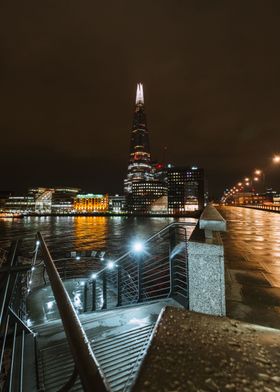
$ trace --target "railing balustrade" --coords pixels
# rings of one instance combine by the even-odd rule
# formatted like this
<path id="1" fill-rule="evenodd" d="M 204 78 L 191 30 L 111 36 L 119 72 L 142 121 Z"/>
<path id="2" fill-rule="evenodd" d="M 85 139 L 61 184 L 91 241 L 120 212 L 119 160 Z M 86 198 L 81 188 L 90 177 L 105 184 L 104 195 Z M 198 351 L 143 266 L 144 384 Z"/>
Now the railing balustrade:
<path id="1" fill-rule="evenodd" d="M 85 282 L 84 289 L 84 310 L 90 311 L 94 310 L 109 309 L 118 306 L 163 299 L 171 297 L 175 298 L 186 307 L 188 307 L 188 274 L 187 249 L 188 225 L 193 229 L 194 223 L 173 223 L 164 228 L 160 232 L 143 242 L 143 248 L 142 252 L 129 251 L 114 261 L 106 260 L 101 270 L 93 272 L 92 277 Z"/>
<path id="2" fill-rule="evenodd" d="M 263 204 L 265 205 L 259 204 L 243 204 L 241 205 L 235 205 L 233 206 L 248 208 L 262 210 L 280 213 L 280 205 L 275 205 Z"/>

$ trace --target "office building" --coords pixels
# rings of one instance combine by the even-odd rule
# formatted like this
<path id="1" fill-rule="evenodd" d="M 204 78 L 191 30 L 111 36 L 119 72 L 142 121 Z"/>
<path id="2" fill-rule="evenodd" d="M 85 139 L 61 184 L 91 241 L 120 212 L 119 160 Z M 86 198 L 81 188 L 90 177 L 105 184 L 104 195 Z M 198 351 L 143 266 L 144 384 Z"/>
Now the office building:
<path id="1" fill-rule="evenodd" d="M 124 189 L 125 195 L 131 194 L 133 190 L 133 184 L 141 182 L 148 182 L 153 181 L 153 173 L 151 159 L 149 140 L 149 135 L 144 107 L 144 99 L 143 86 L 141 83 L 137 84 L 136 99 L 130 143 L 129 162 L 127 174 L 124 184 Z"/>
<path id="2" fill-rule="evenodd" d="M 168 204 L 168 209 L 169 213 L 177 215 L 183 214 L 188 211 L 202 210 L 204 206 L 204 170 L 195 166 L 189 167 L 175 167 L 170 165 L 167 169 Z"/>
<path id="3" fill-rule="evenodd" d="M 109 198 L 107 194 L 79 194 L 75 197 L 74 202 L 74 211 L 79 213 L 106 212 L 108 211 L 109 207 Z"/>

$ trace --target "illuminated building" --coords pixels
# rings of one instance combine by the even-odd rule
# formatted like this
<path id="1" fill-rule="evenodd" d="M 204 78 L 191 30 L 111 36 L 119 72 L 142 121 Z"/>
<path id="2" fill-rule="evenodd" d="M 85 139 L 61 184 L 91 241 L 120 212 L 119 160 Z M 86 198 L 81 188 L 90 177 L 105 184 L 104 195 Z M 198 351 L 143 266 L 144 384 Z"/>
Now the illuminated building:
<path id="1" fill-rule="evenodd" d="M 109 208 L 109 198 L 107 194 L 106 195 L 100 194 L 79 194 L 75 197 L 74 202 L 74 208 L 75 212 L 107 212 Z"/>
<path id="2" fill-rule="evenodd" d="M 163 208 L 164 203 L 164 199 L 161 197 L 167 196 L 167 187 L 159 182 L 141 182 L 137 183 L 132 183 L 132 191 L 128 198 L 128 211 L 133 213 L 148 214 L 151 212 L 167 212 L 165 207 Z"/>
<path id="3" fill-rule="evenodd" d="M 52 196 L 52 202 L 51 209 L 52 213 L 70 213 L 73 211 L 74 205 L 74 199 L 80 190 L 79 188 L 55 188 L 53 193 Z"/>
<path id="4" fill-rule="evenodd" d="M 5 205 L 7 201 L 12 194 L 10 191 L 0 191 L 0 211 L 4 211 L 5 207 Z"/>
<path id="5" fill-rule="evenodd" d="M 117 195 L 109 196 L 109 211 L 115 213 L 120 213 L 125 212 L 126 202 L 125 196 L 123 196 L 116 194 Z"/>
<path id="6" fill-rule="evenodd" d="M 35 198 L 34 196 L 26 195 L 21 195 L 19 196 L 9 196 L 5 203 L 5 211 L 7 212 L 22 213 L 30 213 L 30 212 L 34 213 L 35 211 Z"/>
<path id="7" fill-rule="evenodd" d="M 54 190 L 53 188 L 43 188 L 39 187 L 41 188 L 37 188 L 29 190 L 29 194 L 33 193 L 34 191 L 35 201 L 35 212 L 38 213 L 44 213 L 48 214 L 51 213 L 52 201 L 52 197 Z"/>
<path id="8" fill-rule="evenodd" d="M 126 195 L 131 194 L 133 190 L 132 185 L 136 183 L 153 181 L 154 177 L 151 162 L 151 158 L 149 142 L 149 136 L 144 108 L 144 101 L 143 86 L 140 82 L 138 85 L 137 83 L 136 102 L 130 144 L 130 149 L 129 162 L 127 176 L 124 182 L 124 190 Z"/>
<path id="9" fill-rule="evenodd" d="M 21 195 L 15 195 L 9 196 L 5 203 L 5 211 L 11 212 L 26 213 L 48 214 L 53 213 L 70 213 L 73 211 L 74 199 L 80 189 L 76 188 L 49 188 L 39 187 L 29 189 L 27 194 Z"/>
<path id="10" fill-rule="evenodd" d="M 184 212 L 191 211 L 200 210 L 204 208 L 204 170 L 196 167 L 174 167 L 170 165 L 167 171 L 168 199 L 168 211 L 172 214 L 183 214 Z"/>

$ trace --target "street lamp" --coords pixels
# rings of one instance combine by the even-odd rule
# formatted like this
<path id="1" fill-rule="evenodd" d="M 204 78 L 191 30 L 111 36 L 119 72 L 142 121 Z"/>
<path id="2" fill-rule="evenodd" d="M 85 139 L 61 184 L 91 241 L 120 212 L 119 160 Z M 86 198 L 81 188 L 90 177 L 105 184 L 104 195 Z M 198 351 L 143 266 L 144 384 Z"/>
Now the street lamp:
<path id="1" fill-rule="evenodd" d="M 113 269 L 114 267 L 114 263 L 112 261 L 108 261 L 107 266 L 108 269 Z"/>
<path id="2" fill-rule="evenodd" d="M 132 249 L 133 253 L 139 254 L 143 252 L 144 250 L 144 243 L 140 241 L 135 241 L 132 245 Z"/>

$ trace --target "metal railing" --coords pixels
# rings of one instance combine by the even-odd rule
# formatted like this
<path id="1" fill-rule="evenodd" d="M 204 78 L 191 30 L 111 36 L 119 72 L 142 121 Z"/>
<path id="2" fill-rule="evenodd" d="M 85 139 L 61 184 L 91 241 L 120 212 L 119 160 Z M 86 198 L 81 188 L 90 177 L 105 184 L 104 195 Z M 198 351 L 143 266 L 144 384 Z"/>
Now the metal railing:
<path id="1" fill-rule="evenodd" d="M 0 390 L 10 391 L 8 392 L 16 391 L 23 392 L 23 384 L 25 341 L 26 335 L 33 334 L 26 324 L 25 293 L 25 281 L 26 267 L 22 270 L 22 266 L 18 265 L 18 257 L 19 241 L 14 241 L 11 246 L 7 258 L 0 271 L 3 277 L 3 283 L 1 292 L 0 323 L 0 338 L 1 342 L 0 363 Z"/>
<path id="2" fill-rule="evenodd" d="M 241 207 L 255 209 L 268 211 L 273 212 L 280 212 L 280 205 L 265 205 L 267 204 L 261 205 L 257 204 L 251 205 L 248 204 L 244 205 L 238 205 L 238 207 Z"/>
<path id="3" fill-rule="evenodd" d="M 46 244 L 40 232 L 37 233 L 44 261 L 50 282 L 57 305 L 63 325 L 69 347 L 74 361 L 75 367 L 71 378 L 65 390 L 72 386 L 75 381 L 75 376 L 78 372 L 84 390 L 89 392 L 93 390 L 102 392 L 108 390 L 105 379 L 94 355 L 87 337 L 67 292 L 64 287 Z"/>
<path id="4" fill-rule="evenodd" d="M 172 223 L 153 235 L 142 243 L 143 248 L 141 252 L 137 252 L 129 251 L 114 261 L 106 260 L 102 269 L 92 274 L 91 278 L 86 281 L 84 285 L 84 311 L 92 311 L 105 309 L 109 309 L 119 306 L 168 298 L 174 298 L 188 309 L 188 267 L 187 250 L 188 226 L 191 230 L 195 224 L 189 222 L 185 223 L 181 223 Z"/>
<path id="5" fill-rule="evenodd" d="M 0 267 L 6 262 L 7 258 L 7 251 L 5 249 L 1 248 L 0 249 Z"/>

